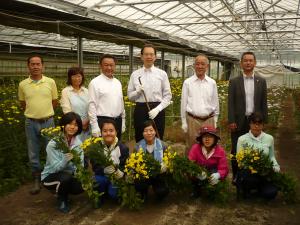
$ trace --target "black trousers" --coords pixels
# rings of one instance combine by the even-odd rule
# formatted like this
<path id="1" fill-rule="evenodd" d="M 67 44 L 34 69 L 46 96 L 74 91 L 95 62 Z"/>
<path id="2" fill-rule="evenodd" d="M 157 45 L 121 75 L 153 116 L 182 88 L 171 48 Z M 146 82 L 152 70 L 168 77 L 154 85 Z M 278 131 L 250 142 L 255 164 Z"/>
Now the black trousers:
<path id="1" fill-rule="evenodd" d="M 51 174 L 45 178 L 42 182 L 45 188 L 52 191 L 55 190 L 59 197 L 63 199 L 67 199 L 68 195 L 71 194 L 79 194 L 83 192 L 83 190 L 80 182 L 71 174 L 67 172 L 62 171 L 60 172 Z"/>
<path id="2" fill-rule="evenodd" d="M 145 121 L 150 119 L 148 113 L 148 109 L 146 103 L 136 103 L 136 105 L 134 111 L 134 120 L 135 138 L 136 142 L 138 142 L 143 139 L 143 124 Z M 163 140 L 165 125 L 165 110 L 162 110 L 155 118 L 154 120 L 157 128 L 160 139 Z M 154 108 L 160 104 L 160 102 L 149 102 L 150 109 Z"/>
<path id="3" fill-rule="evenodd" d="M 232 145 L 231 150 L 231 154 L 235 156 L 237 152 L 237 142 L 239 137 L 249 132 L 250 127 L 249 126 L 249 120 L 247 116 L 244 121 L 244 124 L 237 130 L 233 132 L 231 132 L 231 143 Z M 232 159 L 231 162 L 232 167 L 233 179 L 235 179 L 237 174 L 238 166 L 237 161 L 234 159 Z"/>
<path id="4" fill-rule="evenodd" d="M 238 194 L 242 193 L 244 198 L 250 198 L 251 196 L 251 190 L 257 190 L 259 195 L 264 198 L 268 200 L 274 199 L 276 196 L 278 192 L 278 188 L 264 177 L 261 176 L 257 174 L 252 174 L 248 171 L 244 170 L 238 170 L 237 176 L 237 180 L 236 182 Z"/>
<path id="5" fill-rule="evenodd" d="M 122 134 L 122 118 L 121 116 L 115 117 L 99 116 L 97 116 L 98 124 L 100 128 L 101 125 L 100 124 L 104 122 L 106 119 L 110 119 L 115 121 L 117 126 L 117 135 L 119 142 L 121 142 Z"/>

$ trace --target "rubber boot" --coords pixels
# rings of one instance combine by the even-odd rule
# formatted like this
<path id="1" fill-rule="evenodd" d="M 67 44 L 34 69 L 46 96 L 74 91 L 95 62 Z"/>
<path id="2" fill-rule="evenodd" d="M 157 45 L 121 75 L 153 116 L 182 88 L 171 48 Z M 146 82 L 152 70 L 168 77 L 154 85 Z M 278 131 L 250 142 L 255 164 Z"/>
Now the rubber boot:
<path id="1" fill-rule="evenodd" d="M 67 197 L 59 196 L 58 197 L 58 210 L 63 213 L 68 213 L 70 211 L 69 206 L 68 200 Z"/>
<path id="2" fill-rule="evenodd" d="M 41 188 L 40 181 L 40 173 L 37 173 L 33 175 L 34 181 L 32 188 L 30 191 L 30 194 L 35 195 L 39 193 Z"/>

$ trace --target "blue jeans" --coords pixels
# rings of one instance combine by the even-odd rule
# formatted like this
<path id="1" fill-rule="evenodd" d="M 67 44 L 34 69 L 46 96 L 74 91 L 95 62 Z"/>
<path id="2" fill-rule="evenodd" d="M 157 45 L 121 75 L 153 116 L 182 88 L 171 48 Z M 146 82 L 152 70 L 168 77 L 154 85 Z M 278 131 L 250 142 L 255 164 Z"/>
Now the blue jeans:
<path id="1" fill-rule="evenodd" d="M 39 122 L 31 119 L 26 118 L 25 121 L 25 130 L 27 142 L 28 152 L 29 161 L 31 168 L 33 174 L 39 174 L 41 170 L 40 159 L 39 155 L 40 157 L 41 142 L 44 142 L 45 146 L 46 146 L 49 140 L 46 138 L 42 136 L 40 131 L 45 128 L 52 127 L 54 127 L 54 120 L 55 119 L 51 118 L 43 122 Z"/>
<path id="2" fill-rule="evenodd" d="M 95 175 L 95 179 L 98 184 L 99 184 L 98 190 L 101 194 L 101 192 L 107 193 L 112 199 L 117 199 L 118 195 L 118 189 L 117 187 L 112 185 L 112 184 L 108 178 L 108 177 L 100 175 Z"/>

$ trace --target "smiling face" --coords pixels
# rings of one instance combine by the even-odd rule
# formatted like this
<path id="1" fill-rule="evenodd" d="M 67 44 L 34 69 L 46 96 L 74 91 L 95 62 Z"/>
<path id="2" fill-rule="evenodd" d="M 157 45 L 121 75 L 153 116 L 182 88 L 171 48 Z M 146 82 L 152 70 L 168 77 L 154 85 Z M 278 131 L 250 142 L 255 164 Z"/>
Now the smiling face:
<path id="1" fill-rule="evenodd" d="M 240 65 L 246 75 L 251 74 L 252 74 L 253 71 L 255 66 L 256 66 L 256 61 L 254 55 L 249 54 L 245 54 L 241 60 Z"/>
<path id="2" fill-rule="evenodd" d="M 78 125 L 76 121 L 77 120 L 73 120 L 73 121 L 65 125 L 64 130 L 66 136 L 70 138 L 71 137 L 72 137 L 77 133 L 78 129 Z"/>
<path id="3" fill-rule="evenodd" d="M 208 59 L 206 57 L 201 55 L 202 56 L 197 56 L 195 59 L 194 67 L 196 75 L 198 76 L 196 77 L 202 78 L 204 77 L 206 72 L 207 72 L 209 64 L 208 63 Z"/>
<path id="4" fill-rule="evenodd" d="M 33 79 L 40 78 L 42 76 L 43 66 L 42 61 L 40 57 L 32 57 L 29 61 L 28 65 L 28 69 Z"/>
<path id="5" fill-rule="evenodd" d="M 113 144 L 114 141 L 117 135 L 117 132 L 113 124 L 109 123 L 104 123 L 101 130 L 101 134 L 104 141 L 106 145 L 110 145 Z"/>
<path id="6" fill-rule="evenodd" d="M 142 60 L 145 67 L 148 68 L 152 67 L 152 66 L 154 63 L 156 59 L 156 56 L 154 48 L 150 47 L 145 47 L 143 50 L 143 52 L 141 56 L 141 60 Z"/>
<path id="7" fill-rule="evenodd" d="M 103 74 L 108 77 L 111 78 L 113 77 L 115 70 L 116 65 L 114 59 L 112 58 L 103 58 L 101 64 L 100 63 L 100 68 Z"/>
<path id="8" fill-rule="evenodd" d="M 78 73 L 79 74 L 72 75 L 71 78 L 71 82 L 73 87 L 76 88 L 80 88 L 80 87 L 82 83 L 82 75 Z"/>
<path id="9" fill-rule="evenodd" d="M 250 122 L 250 130 L 253 135 L 254 136 L 256 137 L 260 135 L 263 129 L 263 123 L 257 122 Z"/>
<path id="10" fill-rule="evenodd" d="M 156 134 L 156 132 L 153 126 L 148 126 L 144 128 L 143 132 L 143 136 L 145 140 L 147 143 L 148 144 L 153 144 Z"/>
<path id="11" fill-rule="evenodd" d="M 202 138 L 202 142 L 203 146 L 207 149 L 211 149 L 215 143 L 215 136 L 211 134 L 207 133 L 203 135 Z"/>

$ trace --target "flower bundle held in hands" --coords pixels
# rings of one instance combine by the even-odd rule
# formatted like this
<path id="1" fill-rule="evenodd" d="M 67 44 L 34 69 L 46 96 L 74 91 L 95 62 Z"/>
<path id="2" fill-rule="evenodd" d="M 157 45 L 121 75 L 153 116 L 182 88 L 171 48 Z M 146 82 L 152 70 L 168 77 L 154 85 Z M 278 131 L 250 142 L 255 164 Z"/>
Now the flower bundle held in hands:
<path id="1" fill-rule="evenodd" d="M 158 175 L 160 172 L 160 166 L 159 162 L 154 159 L 150 154 L 145 154 L 141 149 L 140 151 L 132 153 L 127 160 L 126 163 L 124 173 L 125 171 L 126 177 L 125 182 L 119 182 L 118 180 L 118 185 L 120 189 L 119 195 L 121 199 L 121 205 L 126 206 L 131 209 L 137 209 L 141 208 L 143 201 L 140 196 L 140 194 L 136 192 L 134 184 L 141 181 L 141 182 L 150 178 L 150 177 Z"/>
<path id="2" fill-rule="evenodd" d="M 257 174 L 265 178 L 276 186 L 282 194 L 285 201 L 289 203 L 293 203 L 298 201 L 296 190 L 297 186 L 297 179 L 293 176 L 289 174 L 280 172 L 274 172 L 273 166 L 273 162 L 269 158 L 268 156 L 263 153 L 263 151 L 256 149 L 252 146 L 244 145 L 242 149 L 237 153 L 235 157 L 237 161 L 239 169 L 246 170 L 253 174 Z"/>
<path id="3" fill-rule="evenodd" d="M 90 199 L 92 199 L 97 205 L 98 200 L 101 195 L 97 192 L 93 190 L 94 184 L 92 177 L 93 177 L 93 173 L 90 171 L 84 168 L 83 164 L 82 166 L 81 158 L 77 151 L 74 150 L 69 148 L 65 139 L 65 137 L 62 131 L 60 131 L 64 128 L 59 126 L 54 128 L 52 127 L 43 129 L 41 132 L 42 135 L 46 137 L 55 141 L 56 145 L 56 150 L 60 151 L 63 153 L 72 153 L 73 155 L 72 161 L 76 168 L 76 171 L 75 176 L 80 182 L 82 186 L 83 190 L 85 190 L 87 193 Z"/>
<path id="4" fill-rule="evenodd" d="M 259 150 L 253 148 L 253 147 L 248 145 L 244 145 L 242 149 L 241 148 L 237 154 L 236 153 L 236 158 L 238 165 L 239 169 L 246 170 L 248 170 L 251 174 L 255 174 L 256 173 L 262 176 L 264 176 L 269 175 L 272 171 L 273 173 L 273 163 L 266 154 L 262 153 L 264 152 Z"/>

